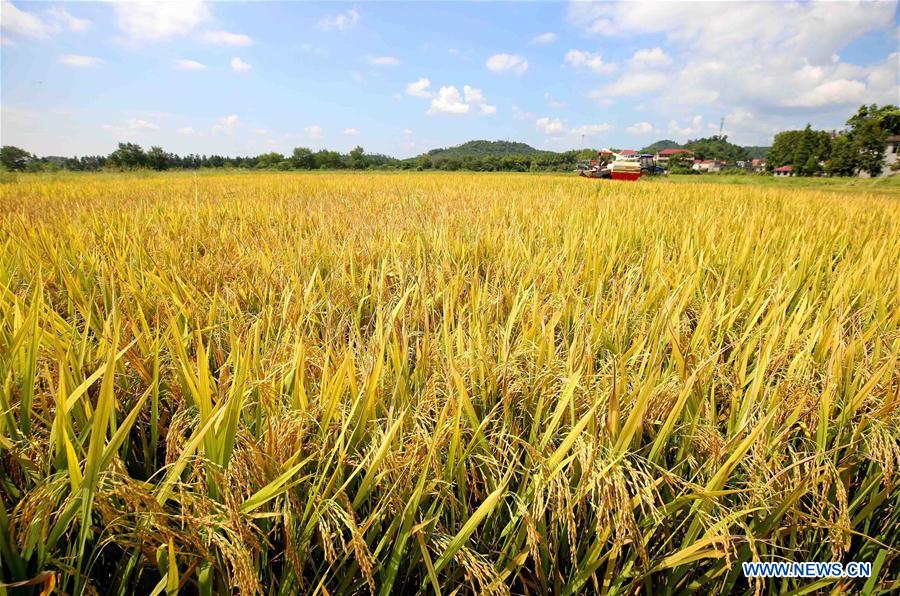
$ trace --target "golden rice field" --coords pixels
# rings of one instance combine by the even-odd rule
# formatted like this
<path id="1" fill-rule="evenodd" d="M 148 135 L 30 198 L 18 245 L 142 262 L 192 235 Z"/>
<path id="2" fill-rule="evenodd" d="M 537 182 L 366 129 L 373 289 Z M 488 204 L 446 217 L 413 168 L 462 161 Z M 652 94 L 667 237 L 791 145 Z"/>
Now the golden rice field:
<path id="1" fill-rule="evenodd" d="M 822 192 L 810 187 L 601 182 L 561 176 L 452 174 L 316 174 L 23 176 L 0 187 L 0 571 L 5 585 L 34 580 L 17 593 L 54 589 L 67 593 L 267 594 L 448 593 L 579 594 L 886 592 L 900 590 L 900 193 Z M 871 579 L 744 579 L 741 561 L 871 561 Z"/>

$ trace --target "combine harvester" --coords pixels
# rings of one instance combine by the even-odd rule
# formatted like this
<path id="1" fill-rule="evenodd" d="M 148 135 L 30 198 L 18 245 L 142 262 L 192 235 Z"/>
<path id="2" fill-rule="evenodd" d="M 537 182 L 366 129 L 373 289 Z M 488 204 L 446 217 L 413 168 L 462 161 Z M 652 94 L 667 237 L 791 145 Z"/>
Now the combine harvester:
<path id="1" fill-rule="evenodd" d="M 608 149 L 603 149 L 598 152 L 597 158 L 586 162 L 580 162 L 576 168 L 580 176 L 591 178 L 634 181 L 644 175 L 658 175 L 665 171 L 656 164 L 655 157 L 650 154 L 634 155 L 628 156 L 614 152 Z"/>

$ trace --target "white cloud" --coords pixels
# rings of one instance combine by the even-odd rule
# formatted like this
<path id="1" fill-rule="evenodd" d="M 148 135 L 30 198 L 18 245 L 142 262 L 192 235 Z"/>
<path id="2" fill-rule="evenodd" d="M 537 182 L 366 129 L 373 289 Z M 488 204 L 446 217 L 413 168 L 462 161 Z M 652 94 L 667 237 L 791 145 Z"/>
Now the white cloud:
<path id="1" fill-rule="evenodd" d="M 61 55 L 59 59 L 59 63 L 69 66 L 79 68 L 92 68 L 102 65 L 103 61 L 99 58 L 91 56 L 71 54 Z"/>
<path id="2" fill-rule="evenodd" d="M 570 49 L 564 56 L 565 62 L 577 69 L 587 69 L 599 74 L 609 74 L 615 71 L 615 65 L 603 62 L 602 55 L 574 49 Z"/>
<path id="3" fill-rule="evenodd" d="M 571 129 L 570 134 L 577 136 L 595 136 L 610 132 L 613 127 L 607 123 L 600 124 L 592 124 L 584 125 Z"/>
<path id="4" fill-rule="evenodd" d="M 454 86 L 442 86 L 439 90 L 437 96 L 432 100 L 431 106 L 425 114 L 430 115 L 441 113 L 455 115 L 459 115 L 468 113 L 470 106 L 464 102 L 458 89 Z"/>
<path id="5" fill-rule="evenodd" d="M 205 2 L 194 0 L 184 0 L 179 2 L 155 2 L 151 1 L 117 2 L 114 5 L 117 26 L 126 36 L 129 42 L 158 41 L 188 34 L 201 24 L 210 19 L 210 11 Z"/>
<path id="6" fill-rule="evenodd" d="M 341 30 L 346 30 L 352 28 L 360 19 L 360 13 L 353 8 L 348 11 L 334 15 L 327 15 L 321 18 L 318 23 L 318 28 L 324 31 Z"/>
<path id="7" fill-rule="evenodd" d="M 481 90 L 464 84 L 464 100 L 467 104 L 476 108 L 480 114 L 487 115 L 492 115 L 496 113 L 496 106 L 488 105 Z"/>
<path id="8" fill-rule="evenodd" d="M 692 118 L 691 124 L 685 127 L 681 127 L 676 120 L 671 120 L 669 124 L 669 133 L 677 137 L 686 137 L 700 134 L 703 129 L 703 119 L 701 115 L 697 115 Z"/>
<path id="9" fill-rule="evenodd" d="M 34 38 L 46 38 L 63 30 L 78 32 L 84 31 L 92 24 L 89 20 L 73 16 L 66 10 L 60 7 L 55 7 L 45 10 L 42 14 L 20 10 L 8 0 L 1 0 L 0 5 L 0 30 L 7 34 L 17 35 Z"/>
<path id="10" fill-rule="evenodd" d="M 158 130 L 158 125 L 141 119 L 133 119 L 128 121 L 128 128 L 136 132 L 151 131 Z"/>
<path id="11" fill-rule="evenodd" d="M 182 135 L 191 135 L 195 134 L 195 130 L 191 127 L 183 127 L 177 129 L 177 132 Z"/>
<path id="12" fill-rule="evenodd" d="M 545 92 L 544 97 L 550 107 L 559 109 L 565 107 L 565 103 L 558 100 L 549 92 Z"/>
<path id="13" fill-rule="evenodd" d="M 399 60 L 395 57 L 391 56 L 379 56 L 375 57 L 370 57 L 368 60 L 370 64 L 377 66 L 395 66 L 399 64 Z"/>
<path id="14" fill-rule="evenodd" d="M 237 114 L 231 114 L 220 119 L 212 128 L 213 134 L 232 135 L 234 131 L 240 124 L 240 120 Z"/>
<path id="15" fill-rule="evenodd" d="M 124 137 L 146 133 L 153 133 L 159 129 L 158 124 L 139 118 L 132 118 L 121 124 L 104 124 L 101 128 L 119 137 Z"/>
<path id="16" fill-rule="evenodd" d="M 637 50 L 628 62 L 632 71 L 611 87 L 594 93 L 599 96 L 651 94 L 659 109 L 680 115 L 693 108 L 711 107 L 721 113 L 737 105 L 761 115 L 745 125 L 758 137 L 777 126 L 799 126 L 820 114 L 826 117 L 838 107 L 862 103 L 896 102 L 900 76 L 897 59 L 861 67 L 841 60 L 840 52 L 850 43 L 875 30 L 896 31 L 896 2 L 804 2 L 790 1 L 777 4 L 761 2 L 683 3 L 642 2 L 638 3 L 570 3 L 569 21 L 589 34 L 630 38 L 653 36 L 666 39 L 663 46 Z"/>
<path id="17" fill-rule="evenodd" d="M 666 84 L 667 80 L 667 76 L 661 73 L 653 72 L 627 71 L 614 82 L 606 86 L 603 90 L 603 94 L 607 96 L 629 96 L 638 95 L 658 90 Z"/>
<path id="18" fill-rule="evenodd" d="M 352 128 L 345 128 L 343 132 L 344 135 L 349 136 L 356 136 L 360 134 L 360 130 L 350 127 Z"/>
<path id="19" fill-rule="evenodd" d="M 545 135 L 557 135 L 562 134 L 564 127 L 563 122 L 558 119 L 552 119 L 548 117 L 540 117 L 535 122 L 536 128 Z"/>
<path id="20" fill-rule="evenodd" d="M 416 97 L 427 99 L 433 97 L 433 93 L 429 89 L 431 82 L 428 78 L 422 77 L 417 80 L 417 81 L 407 84 L 406 89 L 406 94 Z"/>
<path id="21" fill-rule="evenodd" d="M 263 128 L 255 128 L 253 131 L 256 135 L 263 136 L 267 135 L 268 134 L 268 130 Z"/>
<path id="22" fill-rule="evenodd" d="M 231 68 L 236 72 L 244 72 L 248 71 L 252 69 L 252 65 L 248 64 L 238 57 L 233 57 L 230 62 Z"/>
<path id="23" fill-rule="evenodd" d="M 626 128 L 626 133 L 637 135 L 641 135 L 650 134 L 655 129 L 651 123 L 645 121 L 636 123 Z"/>
<path id="24" fill-rule="evenodd" d="M 81 32 L 86 30 L 91 26 L 91 21 L 87 19 L 76 17 L 63 8 L 59 7 L 53 7 L 44 12 L 48 19 L 52 22 L 60 25 L 73 32 Z M 3 2 L 3 9 L 5 12 L 8 2 Z"/>
<path id="25" fill-rule="evenodd" d="M 819 84 L 810 90 L 787 100 L 784 105 L 794 107 L 820 107 L 825 106 L 859 104 L 863 102 L 866 89 L 866 85 L 861 81 L 845 79 L 837 79 Z"/>
<path id="26" fill-rule="evenodd" d="M 513 118 L 519 120 L 531 120 L 535 119 L 535 115 L 532 113 L 522 109 L 518 105 L 513 105 L 511 109 Z"/>
<path id="27" fill-rule="evenodd" d="M 235 33 L 224 31 L 206 31 L 199 36 L 198 40 L 203 43 L 215 45 L 234 47 L 245 47 L 253 44 L 253 39 L 244 34 Z"/>
<path id="28" fill-rule="evenodd" d="M 629 60 L 629 64 L 633 67 L 645 67 L 649 68 L 669 66 L 672 62 L 672 58 L 659 47 L 649 49 L 643 49 L 637 50 Z"/>
<path id="29" fill-rule="evenodd" d="M 510 71 L 518 75 L 522 75 L 527 69 L 529 65 L 527 60 L 523 57 L 518 55 L 503 53 L 490 56 L 487 60 L 485 64 L 488 69 L 494 72 L 505 72 Z"/>
<path id="30" fill-rule="evenodd" d="M 29 37 L 41 38 L 48 37 L 51 32 L 46 24 L 37 16 L 29 12 L 21 11 L 17 7 L 7 0 L 3 0 L 0 4 L 2 11 L 0 18 L 0 27 L 5 32 L 12 33 Z"/>
<path id="31" fill-rule="evenodd" d="M 496 106 L 488 104 L 482 90 L 468 85 L 464 85 L 462 94 L 456 86 L 441 86 L 437 93 L 426 96 L 420 94 L 416 97 L 428 97 L 432 99 L 430 107 L 425 113 L 430 116 L 438 114 L 459 115 L 474 113 L 482 115 L 495 115 L 497 110 Z M 419 92 L 423 92 L 428 85 L 422 84 L 415 89 Z M 407 92 L 411 93 L 408 87 Z"/>
<path id="32" fill-rule="evenodd" d="M 323 130 L 321 126 L 317 125 L 311 125 L 303 128 L 303 132 L 308 139 L 313 140 L 318 140 L 322 139 L 323 135 Z"/>
<path id="33" fill-rule="evenodd" d="M 199 62 L 193 60 L 187 59 L 177 59 L 174 63 L 174 68 L 179 70 L 198 71 L 205 70 L 207 67 L 203 64 Z"/>
<path id="34" fill-rule="evenodd" d="M 558 39 L 558 35 L 553 32 L 547 32 L 538 35 L 532 38 L 531 43 L 541 45 L 545 45 L 550 44 L 554 42 Z"/>

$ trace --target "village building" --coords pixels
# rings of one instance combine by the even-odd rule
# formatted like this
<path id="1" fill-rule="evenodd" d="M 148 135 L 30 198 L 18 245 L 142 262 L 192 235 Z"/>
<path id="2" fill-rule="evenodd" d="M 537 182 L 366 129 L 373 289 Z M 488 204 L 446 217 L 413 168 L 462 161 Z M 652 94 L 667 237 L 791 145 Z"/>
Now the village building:
<path id="1" fill-rule="evenodd" d="M 720 160 L 695 160 L 693 162 L 692 169 L 702 173 L 716 173 L 721 171 L 727 164 L 727 162 Z"/>
<path id="2" fill-rule="evenodd" d="M 693 152 L 686 149 L 674 148 L 672 149 L 665 149 L 657 153 L 657 163 L 661 166 L 666 167 L 673 156 L 679 154 L 685 154 L 688 158 L 693 159 Z"/>
<path id="3" fill-rule="evenodd" d="M 791 165 L 786 165 L 774 169 L 773 176 L 780 177 L 790 177 L 794 176 L 793 169 Z"/>

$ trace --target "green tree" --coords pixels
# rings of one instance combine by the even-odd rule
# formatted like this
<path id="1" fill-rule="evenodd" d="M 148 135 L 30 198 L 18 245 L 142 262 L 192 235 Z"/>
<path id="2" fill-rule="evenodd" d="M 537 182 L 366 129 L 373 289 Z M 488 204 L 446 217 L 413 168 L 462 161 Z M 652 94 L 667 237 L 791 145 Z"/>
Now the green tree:
<path id="1" fill-rule="evenodd" d="M 831 148 L 831 154 L 825 165 L 825 171 L 832 176 L 852 176 L 856 175 L 858 164 L 859 148 L 852 139 L 847 135 L 841 134 L 832 141 Z"/>
<path id="2" fill-rule="evenodd" d="M 4 145 L 0 150 L 0 162 L 7 171 L 24 171 L 33 157 L 30 153 L 18 147 L 8 145 Z"/>
<path id="3" fill-rule="evenodd" d="M 119 143 L 117 149 L 109 155 L 107 162 L 114 167 L 126 169 L 133 169 L 145 167 L 147 164 L 147 155 L 139 145 L 131 143 Z"/>
<path id="4" fill-rule="evenodd" d="M 156 146 L 152 146 L 146 155 L 146 163 L 149 168 L 159 171 L 166 170 L 169 168 L 172 159 L 172 155 L 166 152 L 160 147 Z"/>
<path id="5" fill-rule="evenodd" d="M 347 162 L 349 168 L 354 169 L 365 169 L 367 165 L 367 161 L 363 147 L 357 146 L 350 151 Z"/>
<path id="6" fill-rule="evenodd" d="M 883 169 L 886 144 L 891 129 L 889 127 L 894 126 L 894 120 L 893 113 L 898 109 L 890 105 L 879 108 L 877 105 L 873 104 L 868 106 L 864 105 L 846 122 L 850 127 L 849 136 L 856 144 L 859 150 L 858 159 L 859 170 L 866 172 L 873 177 L 880 175 Z"/>
<path id="7" fill-rule="evenodd" d="M 312 151 L 308 148 L 304 147 L 298 147 L 293 150 L 291 161 L 294 168 L 301 169 L 313 169 L 315 166 L 315 162 Z"/>
<path id="8" fill-rule="evenodd" d="M 693 161 L 689 154 L 683 153 L 676 153 L 671 156 L 668 163 L 668 168 L 671 173 L 678 174 L 689 174 L 693 172 Z"/>
<path id="9" fill-rule="evenodd" d="M 285 159 L 283 154 L 276 152 L 268 152 L 270 153 L 265 153 L 258 156 L 256 167 L 259 168 L 274 168 Z"/>

